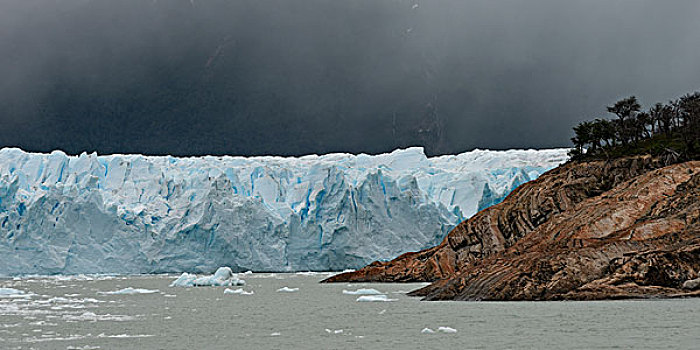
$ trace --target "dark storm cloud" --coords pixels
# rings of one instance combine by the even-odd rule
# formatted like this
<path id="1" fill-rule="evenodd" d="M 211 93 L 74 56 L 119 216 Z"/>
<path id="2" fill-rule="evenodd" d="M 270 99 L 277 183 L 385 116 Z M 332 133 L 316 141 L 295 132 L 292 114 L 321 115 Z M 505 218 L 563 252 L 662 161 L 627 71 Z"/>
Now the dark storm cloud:
<path id="1" fill-rule="evenodd" d="M 569 145 L 570 127 L 577 121 L 603 115 L 604 106 L 623 96 L 635 94 L 648 105 L 700 88 L 700 1 L 531 0 L 527 1 L 411 0 L 121 0 L 4 0 L 0 4 L 0 146 L 17 146 L 30 150 L 97 151 L 101 153 L 212 154 L 299 154 L 337 151 L 380 152 L 411 145 L 425 145 L 429 153 L 451 153 L 473 148 L 552 147 Z"/>

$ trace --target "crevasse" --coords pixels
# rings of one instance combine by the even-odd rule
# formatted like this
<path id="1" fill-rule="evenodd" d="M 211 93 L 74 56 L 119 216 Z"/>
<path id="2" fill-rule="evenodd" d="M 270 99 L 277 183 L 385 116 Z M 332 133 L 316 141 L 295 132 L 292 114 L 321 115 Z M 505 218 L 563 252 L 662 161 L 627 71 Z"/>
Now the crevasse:
<path id="1" fill-rule="evenodd" d="M 83 154 L 71 157 L 57 150 L 49 154 L 29 153 L 13 148 L 0 149 L 0 275 L 39 274 L 196 272 L 213 272 L 218 266 L 231 266 L 234 270 L 277 271 L 336 270 L 359 267 L 373 260 L 391 258 L 403 252 L 421 249 L 438 243 L 454 226 L 486 205 L 494 204 L 520 183 L 531 180 L 566 160 L 567 149 L 493 151 L 477 150 L 455 155 L 427 158 L 421 148 L 411 148 L 380 155 L 327 154 L 298 157 L 189 157 Z"/>

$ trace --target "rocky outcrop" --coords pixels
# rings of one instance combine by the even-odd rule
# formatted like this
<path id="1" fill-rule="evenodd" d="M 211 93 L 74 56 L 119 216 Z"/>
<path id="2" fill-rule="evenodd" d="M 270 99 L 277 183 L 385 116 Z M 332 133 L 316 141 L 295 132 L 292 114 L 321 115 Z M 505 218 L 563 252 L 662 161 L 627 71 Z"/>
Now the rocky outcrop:
<path id="1" fill-rule="evenodd" d="M 484 210 L 458 226 L 436 247 L 421 252 L 405 254 L 392 261 L 374 263 L 358 271 L 335 276 L 327 281 L 435 281 L 430 285 L 413 293 L 429 300 L 528 300 L 589 299 L 695 295 L 700 293 L 687 282 L 697 278 L 700 271 L 700 162 L 690 162 L 667 166 L 660 160 L 649 157 L 634 157 L 607 162 L 569 163 L 542 175 L 538 180 L 522 185 L 500 204 Z"/>

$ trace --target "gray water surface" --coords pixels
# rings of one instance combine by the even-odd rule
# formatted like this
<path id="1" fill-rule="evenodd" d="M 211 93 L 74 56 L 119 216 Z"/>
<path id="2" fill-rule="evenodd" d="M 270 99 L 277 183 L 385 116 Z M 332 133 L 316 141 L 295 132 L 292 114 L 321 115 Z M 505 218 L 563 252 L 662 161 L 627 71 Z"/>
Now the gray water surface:
<path id="1" fill-rule="evenodd" d="M 176 276 L 80 277 L 53 277 L 0 280 L 0 287 L 20 289 L 31 295 L 20 296 L 0 296 L 0 349 L 361 349 L 508 349 L 572 349 L 617 348 L 656 349 L 663 348 L 700 349 L 700 299 L 581 302 L 425 302 L 405 296 L 405 292 L 419 287 L 424 284 L 318 284 L 327 274 L 255 274 L 242 277 L 248 282 L 243 290 L 254 291 L 253 295 L 224 294 L 225 287 L 169 288 L 169 284 Z M 374 288 L 384 293 L 392 302 L 357 302 L 358 295 L 346 295 L 341 291 Z M 157 291 L 150 294 L 110 295 L 100 293 L 120 290 L 128 287 Z M 298 292 L 288 293 L 276 292 L 282 287 L 299 288 Z M 457 329 L 456 333 L 437 332 L 440 326 Z M 435 330 L 434 334 L 421 333 L 424 328 Z"/>

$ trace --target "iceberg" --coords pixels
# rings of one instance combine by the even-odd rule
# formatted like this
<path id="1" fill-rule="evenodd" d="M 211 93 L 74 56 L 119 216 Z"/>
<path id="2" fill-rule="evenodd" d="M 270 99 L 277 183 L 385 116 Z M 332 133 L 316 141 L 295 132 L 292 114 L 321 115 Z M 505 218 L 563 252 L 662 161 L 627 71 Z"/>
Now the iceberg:
<path id="1" fill-rule="evenodd" d="M 342 293 L 348 295 L 379 295 L 384 294 L 379 291 L 375 289 L 370 289 L 362 288 L 354 291 L 344 290 L 343 289 Z"/>
<path id="2" fill-rule="evenodd" d="M 150 294 L 157 293 L 160 291 L 158 290 L 152 290 L 128 287 L 123 289 L 114 291 L 104 292 L 98 292 L 98 294 L 107 295 L 125 295 L 146 294 Z"/>
<path id="3" fill-rule="evenodd" d="M 390 302 L 398 300 L 396 299 L 390 299 L 385 295 L 364 295 L 359 297 L 355 300 L 358 302 Z"/>
<path id="4" fill-rule="evenodd" d="M 444 333 L 457 333 L 457 330 L 453 328 L 449 327 L 442 326 L 438 328 L 438 331 Z"/>
<path id="5" fill-rule="evenodd" d="M 294 288 L 286 287 L 285 285 L 285 287 L 278 289 L 277 292 L 286 293 L 291 293 L 298 292 L 299 290 L 299 288 Z"/>
<path id="6" fill-rule="evenodd" d="M 26 293 L 24 291 L 12 288 L 0 288 L 0 295 L 5 296 L 9 296 L 22 295 Z"/>
<path id="7" fill-rule="evenodd" d="M 210 273 L 220 266 L 231 266 L 235 272 L 251 270 L 261 272 L 336 271 L 361 267 L 372 261 L 392 258 L 404 252 L 420 250 L 438 244 L 452 228 L 484 206 L 494 204 L 520 183 L 534 179 L 544 172 L 567 160 L 566 149 L 493 151 L 476 150 L 456 155 L 426 157 L 422 148 L 415 147 L 378 155 L 327 154 L 298 157 L 248 157 L 220 156 L 190 157 L 83 154 L 71 157 L 57 150 L 49 154 L 28 153 L 16 148 L 0 149 L 0 276 L 109 273 L 117 274 L 191 272 Z"/>
<path id="8" fill-rule="evenodd" d="M 169 285 L 171 287 L 184 287 L 207 286 L 245 286 L 245 281 L 237 278 L 230 267 L 219 267 L 213 275 L 198 277 L 194 274 L 184 273 Z"/>
<path id="9" fill-rule="evenodd" d="M 224 290 L 224 294 L 229 294 L 248 295 L 253 295 L 255 294 L 254 291 L 246 291 L 241 288 L 233 290 L 228 288 Z"/>

